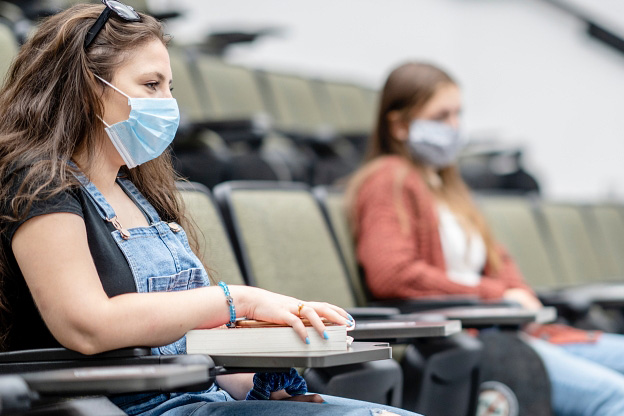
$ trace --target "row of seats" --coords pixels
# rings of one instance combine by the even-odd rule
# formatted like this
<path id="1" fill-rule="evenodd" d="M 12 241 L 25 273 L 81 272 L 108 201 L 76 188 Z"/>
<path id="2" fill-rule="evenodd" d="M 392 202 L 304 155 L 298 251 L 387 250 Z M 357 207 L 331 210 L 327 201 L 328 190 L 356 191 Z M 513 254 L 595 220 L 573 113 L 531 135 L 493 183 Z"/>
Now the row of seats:
<path id="1" fill-rule="evenodd" d="M 305 184 L 268 182 L 235 182 L 218 185 L 214 191 L 223 208 L 245 282 L 301 298 L 318 298 L 346 307 L 366 305 L 369 300 L 357 264 L 354 245 L 344 207 L 344 196 L 340 188 L 318 187 L 311 190 Z M 479 195 L 478 202 L 497 238 L 509 250 L 529 284 L 539 292 L 545 302 L 553 303 L 556 294 L 573 287 L 612 287 L 624 278 L 624 261 L 620 253 L 624 251 L 624 206 L 615 203 L 595 204 L 565 204 L 528 197 L 514 197 Z M 227 254 L 207 255 L 210 260 L 231 262 Z M 611 290 L 610 303 L 622 297 Z M 316 205 L 319 201 L 324 210 L 323 215 Z M 595 302 L 588 297 L 588 307 Z"/>
<path id="2" fill-rule="evenodd" d="M 181 173 L 210 187 L 227 179 L 295 180 L 313 184 L 329 184 L 353 171 L 361 159 L 374 116 L 377 95 L 376 91 L 352 84 L 301 77 L 290 74 L 256 70 L 228 63 L 220 58 L 194 52 L 188 49 L 172 46 L 170 52 L 175 87 L 174 92 L 185 118 L 174 148 L 179 163 L 177 167 Z M 203 165 L 212 165 L 212 170 L 199 176 L 196 167 L 198 150 L 204 150 Z"/>
<path id="3" fill-rule="evenodd" d="M 300 183 L 252 181 L 224 182 L 214 189 L 214 199 L 209 190 L 197 184 L 188 185 L 182 184 L 182 195 L 187 211 L 195 223 L 201 252 L 212 271 L 212 276 L 232 284 L 247 284 L 303 299 L 327 301 L 347 308 L 356 320 L 367 318 L 358 307 L 368 305 L 360 282 L 350 278 L 328 222 L 319 203 L 307 185 Z M 311 389 L 325 393 L 398 405 L 431 415 L 456 414 L 473 414 L 469 410 L 475 406 L 480 351 L 479 342 L 459 333 L 456 339 L 429 340 L 425 353 L 410 345 L 404 355 L 405 346 L 394 350 L 395 360 L 409 364 L 409 377 L 403 377 L 396 362 L 370 363 L 364 367 L 368 375 L 375 374 L 372 379 L 364 377 L 361 366 L 323 370 L 308 370 L 305 375 Z M 356 389 L 350 383 L 330 382 L 344 377 L 355 370 L 359 376 Z M 437 355 L 437 359 L 424 359 L 422 354 L 428 356 Z M 451 406 L 444 398 L 454 401 Z"/>
<path id="4" fill-rule="evenodd" d="M 480 197 L 479 203 L 498 239 L 507 246 L 517 261 L 522 271 L 533 287 L 548 290 L 591 284 L 615 283 L 624 279 L 624 258 L 621 254 L 624 250 L 624 205 L 613 203 L 585 203 L 581 204 L 552 202 L 530 198 L 496 197 Z"/>

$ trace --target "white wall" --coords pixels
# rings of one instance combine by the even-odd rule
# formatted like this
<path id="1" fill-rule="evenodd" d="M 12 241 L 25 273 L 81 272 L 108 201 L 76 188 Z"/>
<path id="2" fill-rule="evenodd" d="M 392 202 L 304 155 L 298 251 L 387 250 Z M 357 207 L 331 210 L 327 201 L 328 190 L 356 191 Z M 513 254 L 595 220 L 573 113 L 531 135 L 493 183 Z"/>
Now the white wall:
<path id="1" fill-rule="evenodd" d="M 538 174 L 547 196 L 576 199 L 616 197 L 624 200 L 624 116 L 624 56 L 587 37 L 582 23 L 540 0 L 305 0 L 295 1 L 273 0 L 181 0 L 180 4 L 187 9 L 186 17 L 170 24 L 169 31 L 180 41 L 191 41 L 210 30 L 280 26 L 286 30 L 282 37 L 267 38 L 250 46 L 243 45 L 233 48 L 227 58 L 250 66 L 285 69 L 315 75 L 345 78 L 380 87 L 391 68 L 404 60 L 419 59 L 435 62 L 447 69 L 463 86 L 465 104 L 464 121 L 467 132 L 473 136 L 490 136 L 525 145 L 528 169 Z M 602 13 L 618 6 L 603 0 Z M 624 16 L 624 5 L 617 10 Z"/>

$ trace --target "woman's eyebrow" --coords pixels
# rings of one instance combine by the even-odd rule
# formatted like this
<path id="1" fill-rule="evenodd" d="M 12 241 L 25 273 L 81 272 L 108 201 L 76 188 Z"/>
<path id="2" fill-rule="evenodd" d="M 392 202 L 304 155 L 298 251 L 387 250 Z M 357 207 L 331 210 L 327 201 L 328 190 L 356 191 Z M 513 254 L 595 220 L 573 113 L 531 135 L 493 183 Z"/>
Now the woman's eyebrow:
<path id="1" fill-rule="evenodd" d="M 166 79 L 164 75 L 161 73 L 157 71 L 152 71 L 154 72 L 148 72 L 143 74 L 143 76 L 148 77 L 155 77 L 160 82 L 164 82 L 165 78 Z M 169 85 L 171 85 L 173 81 L 172 79 L 170 80 L 169 81 Z"/>

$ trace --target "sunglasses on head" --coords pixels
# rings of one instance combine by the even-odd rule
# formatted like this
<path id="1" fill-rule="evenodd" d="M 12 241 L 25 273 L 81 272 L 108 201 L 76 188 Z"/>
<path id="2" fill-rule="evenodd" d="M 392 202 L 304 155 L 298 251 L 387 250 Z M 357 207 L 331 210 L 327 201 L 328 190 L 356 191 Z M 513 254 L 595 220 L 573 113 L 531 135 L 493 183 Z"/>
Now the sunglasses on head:
<path id="1" fill-rule="evenodd" d="M 140 21 L 141 19 L 138 13 L 133 8 L 118 1 L 110 0 L 101 0 L 106 7 L 105 8 L 91 28 L 89 29 L 85 38 L 84 46 L 86 50 L 92 43 L 98 34 L 106 23 L 113 12 L 120 18 L 126 21 L 133 22 Z"/>

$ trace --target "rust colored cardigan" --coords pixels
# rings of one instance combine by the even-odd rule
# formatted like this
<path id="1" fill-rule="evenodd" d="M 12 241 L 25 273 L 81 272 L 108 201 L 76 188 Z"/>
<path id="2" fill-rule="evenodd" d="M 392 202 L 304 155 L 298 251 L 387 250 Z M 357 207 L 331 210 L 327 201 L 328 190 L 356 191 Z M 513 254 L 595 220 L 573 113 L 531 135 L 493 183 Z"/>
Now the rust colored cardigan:
<path id="1" fill-rule="evenodd" d="M 502 262 L 502 268 L 495 274 L 485 266 L 479 286 L 461 285 L 450 280 L 446 273 L 446 266 L 439 233 L 436 202 L 419 172 L 400 156 L 386 156 L 378 161 L 379 165 L 363 183 L 358 191 L 355 202 L 357 253 L 358 259 L 364 270 L 368 287 L 372 295 L 378 299 L 405 298 L 450 294 L 467 294 L 476 295 L 483 299 L 500 299 L 506 289 L 520 288 L 533 292 L 525 283 L 518 268 L 505 250 L 499 246 Z M 584 331 L 564 325 L 551 324 L 547 325 L 531 324 L 524 329 L 531 335 L 558 344 L 596 341 L 600 335 L 600 331 Z"/>
<path id="2" fill-rule="evenodd" d="M 473 294 L 485 299 L 500 299 L 504 291 L 510 288 L 521 288 L 532 291 L 525 283 L 519 271 L 510 257 L 501 246 L 502 267 L 495 275 L 485 267 L 479 286 L 467 286 L 451 281 L 445 271 L 446 267 L 439 234 L 436 202 L 420 174 L 409 163 L 399 156 L 386 156 L 378 161 L 379 165 L 362 184 L 358 191 L 354 205 L 357 231 L 357 257 L 364 270 L 368 287 L 372 295 L 378 299 L 407 298 L 446 294 Z"/>

